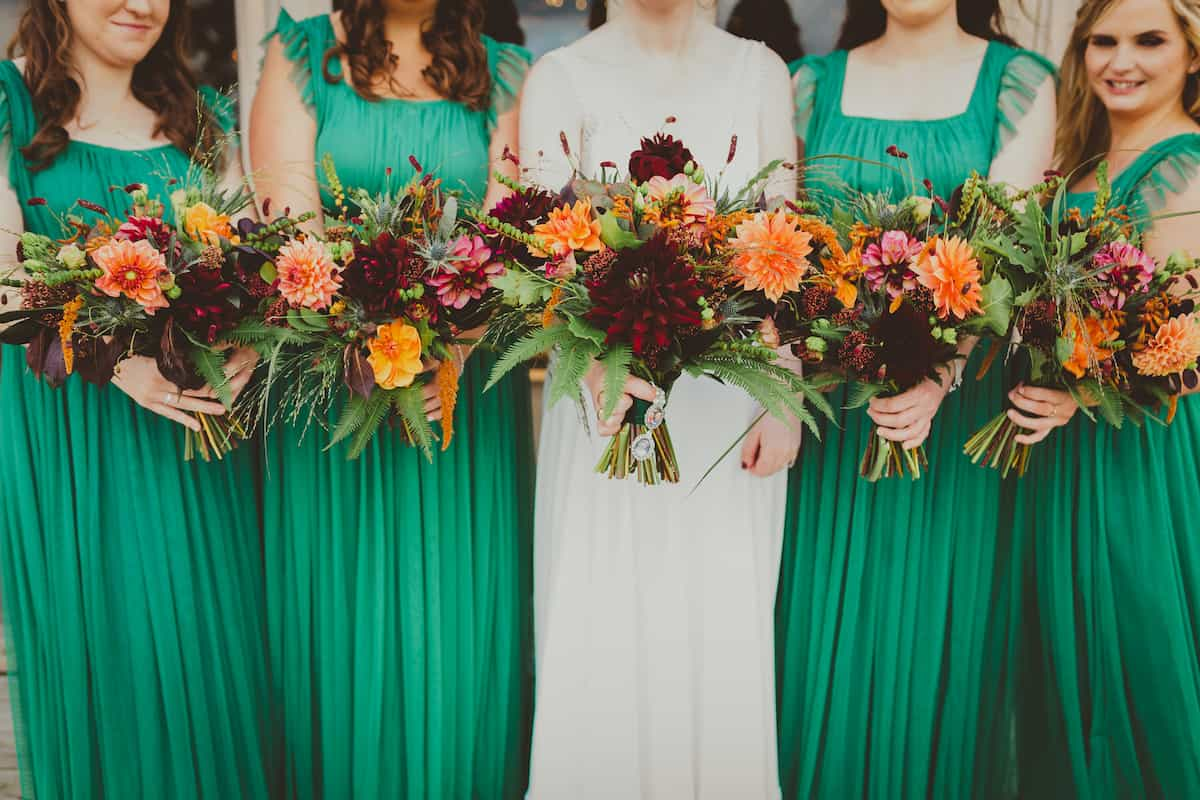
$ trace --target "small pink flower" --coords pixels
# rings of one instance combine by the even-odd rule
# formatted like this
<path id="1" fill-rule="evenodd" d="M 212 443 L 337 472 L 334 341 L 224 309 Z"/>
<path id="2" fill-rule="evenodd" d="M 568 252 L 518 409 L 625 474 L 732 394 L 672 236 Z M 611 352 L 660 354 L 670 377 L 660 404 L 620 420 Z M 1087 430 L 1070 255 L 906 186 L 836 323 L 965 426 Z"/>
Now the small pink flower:
<path id="1" fill-rule="evenodd" d="M 278 288 L 281 295 L 292 306 L 318 310 L 327 308 L 341 285 L 341 277 L 326 245 L 312 236 L 292 241 L 281 247 L 276 260 L 278 279 Z"/>
<path id="2" fill-rule="evenodd" d="M 435 289 L 440 303 L 447 308 L 463 309 L 471 300 L 479 300 L 490 286 L 493 278 L 503 274 L 505 270 L 502 262 L 492 260 L 492 251 L 480 236 L 461 236 L 451 247 L 452 266 L 427 279 L 428 285 Z"/>
<path id="3" fill-rule="evenodd" d="M 716 202 L 709 196 L 705 186 L 697 183 L 687 176 L 680 174 L 669 179 L 658 176 L 651 177 L 646 184 L 647 194 L 652 201 L 661 205 L 664 217 L 679 216 L 685 226 L 702 229 L 716 212 Z"/>
<path id="4" fill-rule="evenodd" d="M 1102 271 L 1096 277 L 1105 287 L 1093 300 L 1093 305 L 1100 309 L 1122 309 L 1129 296 L 1147 291 L 1157 269 L 1157 264 L 1150 256 L 1127 242 L 1114 242 L 1098 252 L 1093 260 L 1094 266 Z"/>
<path id="5" fill-rule="evenodd" d="M 913 268 L 917 258 L 924 249 L 921 242 L 902 231 L 891 230 L 883 233 L 880 242 L 868 245 L 863 252 L 863 263 L 867 268 L 865 276 L 872 291 L 877 291 L 886 284 L 888 296 L 893 298 L 905 292 L 914 290 L 918 286 L 917 275 Z"/>

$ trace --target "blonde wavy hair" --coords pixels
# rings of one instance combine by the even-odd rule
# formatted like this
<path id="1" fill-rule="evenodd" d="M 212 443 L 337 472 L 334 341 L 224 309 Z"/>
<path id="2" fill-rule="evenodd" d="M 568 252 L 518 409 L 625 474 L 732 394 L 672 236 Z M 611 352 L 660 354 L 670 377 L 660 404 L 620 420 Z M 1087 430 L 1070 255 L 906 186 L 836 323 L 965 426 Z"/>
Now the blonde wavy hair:
<path id="1" fill-rule="evenodd" d="M 1112 142 L 1106 109 L 1091 88 L 1085 65 L 1085 53 L 1092 30 L 1102 16 L 1121 0 L 1086 0 L 1080 8 L 1061 67 L 1061 81 L 1058 96 L 1058 125 L 1055 150 L 1058 169 L 1068 173 L 1078 169 L 1090 160 L 1107 152 Z M 1200 0 L 1168 0 L 1190 45 L 1193 56 L 1200 55 Z M 1189 74 L 1182 99 L 1183 105 L 1191 117 L 1200 123 L 1200 74 Z"/>

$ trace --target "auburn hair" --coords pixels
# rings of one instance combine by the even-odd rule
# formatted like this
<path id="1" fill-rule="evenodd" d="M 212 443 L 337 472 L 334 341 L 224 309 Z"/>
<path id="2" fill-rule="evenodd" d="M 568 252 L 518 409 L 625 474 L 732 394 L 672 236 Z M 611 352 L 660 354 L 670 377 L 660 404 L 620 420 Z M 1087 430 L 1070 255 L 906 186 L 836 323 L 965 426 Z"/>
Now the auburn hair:
<path id="1" fill-rule="evenodd" d="M 32 99 L 37 128 L 35 135 L 20 151 L 33 171 L 48 168 L 67 147 L 70 139 L 66 126 L 77 114 L 83 93 L 71 60 L 73 41 L 71 26 L 65 3 L 52 0 L 34 0 L 27 4 L 8 49 L 8 58 L 25 57 L 24 77 Z M 157 121 L 153 136 L 161 136 L 190 157 L 206 158 L 214 154 L 220 158 L 217 124 L 211 110 L 198 103 L 196 79 L 188 64 L 189 12 L 186 0 L 171 0 L 168 20 L 161 35 L 145 58 L 135 66 L 131 84 L 132 93 L 137 100 L 155 113 Z"/>
<path id="2" fill-rule="evenodd" d="M 885 32 L 887 24 L 887 14 L 881 0 L 848 0 L 846 14 L 837 46 L 840 50 L 850 50 L 881 37 Z M 1005 33 L 1003 12 L 1000 7 L 1000 0 L 957 0 L 958 23 L 960 28 L 970 34 L 984 39 L 1000 41 L 1012 45 L 1016 43 Z"/>
<path id="3" fill-rule="evenodd" d="M 485 18 L 482 0 L 438 0 L 433 16 L 422 25 L 421 43 L 433 60 L 422 72 L 424 80 L 439 96 L 461 103 L 474 110 L 484 110 L 489 106 L 491 82 L 486 49 L 481 38 Z M 382 83 L 398 94 L 404 92 L 392 73 L 397 59 L 385 34 L 386 0 L 346 0 L 339 4 L 345 39 L 330 47 L 324 55 L 323 71 L 326 82 L 337 83 L 343 78 L 330 70 L 330 63 L 345 58 L 349 68 L 354 90 L 365 99 L 373 101 L 382 98 L 375 88 Z"/>
<path id="4" fill-rule="evenodd" d="M 1085 55 L 1092 32 L 1096 24 L 1120 0 L 1087 0 L 1079 9 L 1069 43 L 1060 70 L 1061 80 L 1058 98 L 1058 123 L 1055 146 L 1056 166 L 1065 173 L 1072 173 L 1094 159 L 1107 153 L 1111 145 L 1111 130 L 1106 108 L 1091 88 L 1085 63 Z M 1178 20 L 1193 57 L 1200 55 L 1200 5 L 1194 0 L 1168 0 Z M 1200 75 L 1193 73 L 1188 75 L 1181 98 L 1182 107 L 1195 121 L 1200 122 Z"/>

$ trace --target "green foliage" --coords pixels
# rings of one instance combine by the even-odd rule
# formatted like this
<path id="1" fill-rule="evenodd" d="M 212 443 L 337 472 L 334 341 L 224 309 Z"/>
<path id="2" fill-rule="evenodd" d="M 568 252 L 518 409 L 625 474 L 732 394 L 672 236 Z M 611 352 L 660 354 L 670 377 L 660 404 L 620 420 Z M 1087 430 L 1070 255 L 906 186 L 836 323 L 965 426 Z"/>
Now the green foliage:
<path id="1" fill-rule="evenodd" d="M 581 390 L 581 384 L 594 358 L 601 354 L 600 346 L 588 340 L 577 339 L 560 346 L 558 358 L 554 365 L 549 393 L 548 404 L 552 406 L 559 400 L 567 396 L 579 397 Z"/>
<path id="2" fill-rule="evenodd" d="M 1007 336 L 1012 318 L 1014 294 L 1012 284 L 1000 274 L 995 274 L 990 281 L 981 287 L 981 302 L 982 314 L 971 321 L 971 328 L 977 331 L 989 331 L 996 336 L 1001 337 Z"/>
<path id="3" fill-rule="evenodd" d="M 604 368 L 604 390 L 605 404 L 600 416 L 606 419 L 613 414 L 626 380 L 631 375 L 632 355 L 632 348 L 626 344 L 617 344 L 599 360 Z"/>
<path id="4" fill-rule="evenodd" d="M 511 346 L 497 361 L 493 368 L 485 390 L 491 388 L 512 370 L 524 362 L 547 352 L 557 345 L 571 341 L 573 337 L 565 325 L 560 324 L 547 328 L 540 328 L 531 332 Z"/>
<path id="5" fill-rule="evenodd" d="M 868 405 L 871 399 L 882 395 L 887 391 L 887 387 L 879 384 L 869 383 L 856 383 L 851 384 L 848 391 L 845 408 L 850 409 L 862 408 Z"/>
<path id="6" fill-rule="evenodd" d="M 227 377 L 224 372 L 224 367 L 226 360 L 224 352 L 199 345 L 193 345 L 191 349 L 191 360 L 201 378 L 213 389 L 219 400 L 227 410 L 231 410 L 233 405 L 232 391 Z"/>
<path id="7" fill-rule="evenodd" d="M 433 448 L 436 437 L 424 411 L 424 403 L 420 385 L 414 385 L 403 389 L 390 391 L 392 406 L 400 416 L 405 426 L 406 432 L 414 444 L 422 449 L 427 459 L 432 460 Z"/>

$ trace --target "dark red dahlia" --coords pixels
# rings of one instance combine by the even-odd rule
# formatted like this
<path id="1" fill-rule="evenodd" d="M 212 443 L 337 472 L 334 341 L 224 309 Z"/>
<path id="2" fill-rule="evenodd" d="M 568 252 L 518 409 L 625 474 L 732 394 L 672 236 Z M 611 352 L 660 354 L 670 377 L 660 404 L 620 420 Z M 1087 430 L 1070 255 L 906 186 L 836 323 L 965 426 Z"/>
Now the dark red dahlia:
<path id="1" fill-rule="evenodd" d="M 147 240 L 159 250 L 165 252 L 171 240 L 171 231 L 161 219 L 154 217 L 135 216 L 130 218 L 119 227 L 113 238 L 134 241 Z"/>
<path id="2" fill-rule="evenodd" d="M 846 369 L 855 374 L 871 378 L 879 365 L 878 344 L 864 331 L 854 331 L 847 335 L 840 346 L 838 352 L 838 362 Z"/>
<path id="3" fill-rule="evenodd" d="M 406 239 L 394 237 L 391 233 L 383 232 L 370 244 L 356 244 L 353 259 L 342 273 L 342 292 L 360 302 L 367 311 L 372 313 L 399 314 L 406 304 L 401 297 L 402 291 L 420 283 L 424 262 Z"/>
<path id="4" fill-rule="evenodd" d="M 545 221 L 551 210 L 559 204 L 558 198 L 542 189 L 529 188 L 520 192 L 512 194 L 500 201 L 493 209 L 491 214 L 498 219 L 514 226 L 525 233 L 532 233 L 535 224 Z M 534 266 L 541 262 L 529 254 L 525 246 L 481 224 L 480 231 L 497 259 L 517 259 L 530 266 Z"/>
<path id="5" fill-rule="evenodd" d="M 904 302 L 893 312 L 886 312 L 872 324 L 870 332 L 873 338 L 880 342 L 880 357 L 886 369 L 887 378 L 894 382 L 902 391 L 914 387 L 924 379 L 933 375 L 935 366 L 954 357 L 954 347 L 934 339 L 928 313 L 921 311 L 909 302 Z"/>
<path id="6" fill-rule="evenodd" d="M 198 263 L 176 276 L 176 284 L 182 292 L 180 297 L 170 302 L 173 315 L 179 326 L 210 344 L 215 344 L 223 334 L 235 326 L 241 316 L 241 302 L 233 284 L 224 278 L 219 269 L 213 269 Z"/>
<path id="7" fill-rule="evenodd" d="M 684 172 L 686 164 L 695 159 L 689 149 L 671 135 L 659 133 L 652 138 L 643 138 L 639 149 L 630 154 L 629 171 L 631 179 L 639 183 L 645 182 L 656 176 L 668 179 Z"/>
<path id="8" fill-rule="evenodd" d="M 703 294 L 692 267 L 661 231 L 639 248 L 621 251 L 603 276 L 585 281 L 594 307 L 586 315 L 587 320 L 605 330 L 608 344 L 628 342 L 637 357 L 653 356 L 667 349 L 686 328 L 694 329 L 702 324 L 697 302 Z"/>

